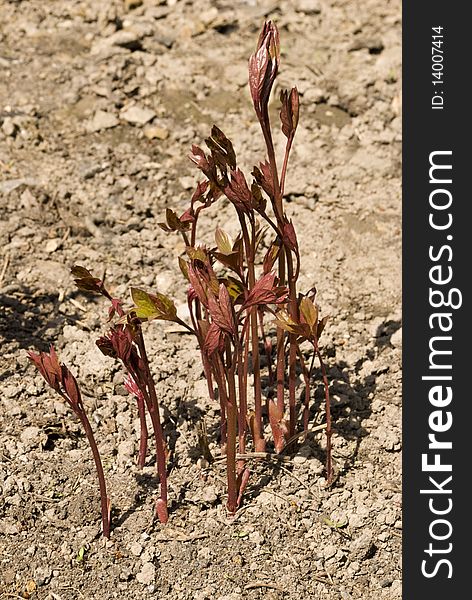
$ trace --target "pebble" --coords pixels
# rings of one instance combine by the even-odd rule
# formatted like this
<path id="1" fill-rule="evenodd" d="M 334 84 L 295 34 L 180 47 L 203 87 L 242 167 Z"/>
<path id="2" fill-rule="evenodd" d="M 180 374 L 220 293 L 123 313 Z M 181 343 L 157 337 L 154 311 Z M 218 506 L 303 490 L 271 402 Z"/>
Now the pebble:
<path id="1" fill-rule="evenodd" d="M 30 426 L 23 430 L 20 436 L 20 440 L 27 446 L 36 446 L 45 443 L 47 440 L 47 435 L 41 431 L 39 427 L 34 426 Z"/>
<path id="2" fill-rule="evenodd" d="M 145 585 L 149 585 L 155 580 L 156 571 L 155 567 L 152 562 L 148 562 L 143 564 L 141 570 L 136 576 L 137 581 Z"/>
<path id="3" fill-rule="evenodd" d="M 6 117 L 3 122 L 2 126 L 2 130 L 5 135 L 10 137 L 14 136 L 15 133 L 17 128 L 13 121 L 10 117 Z"/>
<path id="4" fill-rule="evenodd" d="M 155 139 L 164 140 L 169 137 L 169 131 L 164 128 L 150 124 L 146 125 L 143 131 L 144 135 L 147 139 Z"/>
<path id="5" fill-rule="evenodd" d="M 400 328 L 394 333 L 392 335 L 390 339 L 392 345 L 396 348 L 401 348 L 402 346 L 402 328 Z"/>
<path id="6" fill-rule="evenodd" d="M 124 30 L 120 30 L 109 36 L 100 40 L 93 45 L 91 49 L 91 54 L 98 54 L 107 49 L 114 46 L 131 50 L 138 50 L 141 46 L 140 40 L 142 36 L 137 31 Z"/>
<path id="7" fill-rule="evenodd" d="M 140 556 L 143 550 L 143 546 L 138 542 L 134 542 L 130 544 L 129 548 L 131 553 L 135 556 Z"/>
<path id="8" fill-rule="evenodd" d="M 109 129 L 115 127 L 119 125 L 119 121 L 117 117 L 113 114 L 102 110 L 97 110 L 94 115 L 92 119 L 89 123 L 87 129 L 91 132 L 97 132 L 103 130 Z"/>
<path id="9" fill-rule="evenodd" d="M 143 126 L 154 118 L 156 114 L 153 110 L 136 105 L 127 107 L 121 111 L 120 116 L 122 119 L 132 124 Z"/>

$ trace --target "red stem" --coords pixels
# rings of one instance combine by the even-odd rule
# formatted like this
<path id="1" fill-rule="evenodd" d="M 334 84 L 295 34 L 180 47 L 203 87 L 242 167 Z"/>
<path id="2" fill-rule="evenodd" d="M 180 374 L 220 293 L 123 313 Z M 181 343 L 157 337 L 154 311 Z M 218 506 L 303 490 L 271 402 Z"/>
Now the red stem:
<path id="1" fill-rule="evenodd" d="M 305 384 L 305 398 L 303 416 L 303 427 L 305 434 L 308 430 L 309 411 L 310 391 L 311 388 L 310 383 L 310 375 L 307 369 L 303 356 L 301 349 L 298 346 L 297 351 L 303 375 Z"/>
<path id="2" fill-rule="evenodd" d="M 136 397 L 140 421 L 140 441 L 138 459 L 138 466 L 141 470 L 145 466 L 145 462 L 147 453 L 148 431 L 146 421 L 145 404 L 143 398 Z"/>
<path id="3" fill-rule="evenodd" d="M 332 424 L 330 403 L 329 386 L 325 366 L 320 353 L 316 339 L 312 342 L 320 363 L 325 390 L 326 429 L 326 476 L 328 485 L 332 485 L 333 479 L 332 452 Z"/>
<path id="4" fill-rule="evenodd" d="M 165 446 L 159 412 L 159 405 L 146 351 L 141 326 L 137 325 L 137 343 L 141 357 L 143 361 L 147 386 L 149 393 L 149 401 L 147 404 L 153 426 L 156 448 L 156 458 L 157 468 L 160 484 L 160 496 L 156 503 L 156 512 L 161 523 L 166 523 L 168 519 L 167 502 L 167 483 L 166 460 Z"/>
<path id="5" fill-rule="evenodd" d="M 74 411 L 80 420 L 84 429 L 89 444 L 93 455 L 99 482 L 100 493 L 103 536 L 109 539 L 110 535 L 110 502 L 107 494 L 105 477 L 101 460 L 98 449 L 90 423 L 85 412 L 85 411 L 73 407 Z"/>
<path id="6" fill-rule="evenodd" d="M 227 476 L 228 498 L 227 505 L 228 511 L 232 514 L 236 511 L 238 495 L 237 490 L 236 461 L 236 434 L 237 412 L 235 393 L 234 374 L 228 377 L 229 391 L 228 395 L 225 380 L 225 369 L 221 358 L 218 354 L 215 361 L 215 365 L 218 375 L 218 386 L 222 399 L 226 405 L 227 413 L 227 437 L 226 454 Z"/>
<path id="7" fill-rule="evenodd" d="M 252 366 L 254 381 L 254 399 L 255 407 L 254 430 L 254 444 L 256 452 L 265 452 L 265 442 L 262 429 L 262 392 L 260 366 L 257 306 L 250 308 L 249 315 L 251 331 L 252 355 Z M 242 214 L 238 213 L 239 219 L 241 224 L 246 251 L 246 256 L 248 264 L 248 276 L 249 292 L 254 286 L 256 281 L 254 259 L 255 261 L 255 240 L 254 221 L 251 222 L 252 228 L 250 240 L 245 220 Z"/>

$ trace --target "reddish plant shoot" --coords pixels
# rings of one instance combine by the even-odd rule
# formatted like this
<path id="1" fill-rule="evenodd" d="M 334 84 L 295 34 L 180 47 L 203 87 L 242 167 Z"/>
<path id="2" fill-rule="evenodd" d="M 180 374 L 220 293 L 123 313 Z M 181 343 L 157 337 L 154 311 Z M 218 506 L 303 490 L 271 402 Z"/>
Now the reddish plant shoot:
<path id="1" fill-rule="evenodd" d="M 73 266 L 72 273 L 79 290 L 104 296 L 110 303 L 108 319 L 113 322 L 108 332 L 96 341 L 101 352 L 120 361 L 126 370 L 125 387 L 136 400 L 141 426 L 138 465 L 143 468 L 147 455 L 148 436 L 146 414 L 150 416 L 153 428 L 160 493 L 156 503 L 156 514 L 162 523 L 167 522 L 167 451 L 159 414 L 159 404 L 146 349 L 142 327 L 143 322 L 166 320 L 180 325 L 195 336 L 199 346 L 210 398 L 215 400 L 217 388 L 221 414 L 221 446 L 226 455 L 228 511 L 233 514 L 240 505 L 251 474 L 244 458 L 250 445 L 255 453 L 265 451 L 270 440 L 278 454 L 291 446 L 309 426 L 311 382 L 314 359 L 319 360 L 325 392 L 326 432 L 326 476 L 330 486 L 334 477 L 331 446 L 332 430 L 328 379 L 318 343 L 328 317 L 320 319 L 314 289 L 303 295 L 298 291 L 301 257 L 295 226 L 285 212 L 284 191 L 289 159 L 299 120 L 299 95 L 296 87 L 281 92 L 280 125 L 286 142 L 279 166 L 274 146 L 268 106 L 274 82 L 280 67 L 279 33 L 273 22 L 264 23 L 254 54 L 249 58 L 249 86 L 252 100 L 265 144 L 266 154 L 247 177 L 240 168 L 232 142 L 217 126 L 213 126 L 203 148 L 193 145 L 189 157 L 205 178 L 197 183 L 187 210 L 180 216 L 168 207 L 160 227 L 167 232 L 178 232 L 185 244 L 185 254 L 179 257 L 179 267 L 188 284 L 187 295 L 190 324 L 181 319 L 172 300 L 159 292 L 150 293 L 135 287 L 131 288 L 132 307 L 125 312 L 123 302 L 110 294 L 102 281 L 81 266 Z M 59 365 L 53 347 L 49 353 L 29 353 L 30 357 L 50 386 L 69 403 L 83 424 L 93 452 L 100 483 L 104 535 L 109 535 L 109 507 L 100 460 L 75 379 L 64 365 Z M 196 245 L 201 214 L 224 197 L 229 201 L 240 229 L 235 239 L 218 226 L 212 243 Z M 304 342 L 311 344 L 313 351 L 312 366 L 307 368 L 300 346 Z M 304 403 L 297 402 L 297 371 L 302 373 L 305 385 Z M 267 250 L 261 251 L 263 235 L 273 235 Z M 272 440 L 263 435 L 266 423 L 270 428 Z M 275 328 L 276 343 L 272 343 L 270 327 Z M 266 375 L 270 386 L 263 390 L 262 381 Z M 265 367 L 260 356 L 260 344 L 264 349 Z"/>
<path id="2" fill-rule="evenodd" d="M 84 408 L 79 387 L 75 378 L 67 367 L 59 362 L 57 355 L 53 346 L 51 345 L 49 353 L 42 352 L 36 353 L 29 351 L 28 356 L 31 361 L 39 371 L 51 388 L 62 397 L 63 400 L 68 404 L 79 419 L 83 427 L 92 452 L 96 468 L 99 483 L 101 502 L 102 526 L 103 536 L 109 539 L 110 533 L 110 501 L 107 495 L 106 484 L 102 464 L 91 426 Z"/>

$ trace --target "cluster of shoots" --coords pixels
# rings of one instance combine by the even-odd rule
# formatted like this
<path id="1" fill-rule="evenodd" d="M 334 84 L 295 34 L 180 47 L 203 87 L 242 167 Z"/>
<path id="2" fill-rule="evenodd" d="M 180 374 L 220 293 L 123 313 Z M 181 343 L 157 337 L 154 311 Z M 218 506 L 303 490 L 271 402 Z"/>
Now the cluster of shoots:
<path id="1" fill-rule="evenodd" d="M 220 442 L 227 464 L 227 509 L 232 515 L 239 508 L 250 474 L 247 455 L 257 456 L 270 450 L 280 453 L 292 447 L 309 430 L 311 383 L 315 360 L 319 360 L 325 392 L 326 427 L 326 476 L 329 486 L 333 480 L 331 449 L 332 432 L 328 383 L 318 341 L 326 323 L 326 317 L 320 318 L 313 288 L 303 295 L 298 289 L 301 260 L 296 231 L 284 208 L 284 190 L 289 159 L 299 119 L 299 95 L 296 87 L 281 92 L 280 120 L 286 146 L 278 166 L 269 116 L 269 100 L 280 62 L 279 33 L 271 21 L 264 23 L 255 52 L 249 60 L 249 88 L 266 149 L 266 156 L 252 171 L 249 178 L 239 169 L 233 144 L 219 128 L 214 126 L 205 142 L 206 150 L 193 145 L 190 158 L 205 177 L 197 183 L 188 208 L 180 217 L 169 208 L 162 229 L 182 235 L 186 252 L 178 258 L 181 271 L 187 282 L 188 323 L 178 316 L 174 302 L 162 294 L 131 288 L 133 306 L 128 310 L 86 268 L 76 266 L 71 271 L 80 290 L 101 294 L 110 302 L 109 317 L 113 324 L 109 332 L 96 343 L 104 354 L 120 360 L 127 373 L 126 387 L 136 400 L 141 426 L 138 465 L 144 467 L 147 451 L 146 410 L 150 415 L 155 441 L 157 473 L 160 489 L 155 509 L 160 522 L 167 522 L 167 453 L 159 412 L 159 405 L 146 351 L 142 328 L 144 322 L 160 319 L 177 323 L 196 337 L 211 400 L 220 404 Z M 65 366 L 60 367 L 52 349 L 51 354 L 29 355 L 50 385 L 67 400 L 83 424 L 95 458 L 102 497 L 103 533 L 109 533 L 109 508 L 100 460 L 75 380 Z M 217 228 L 211 246 L 199 241 L 198 230 L 201 213 L 223 199 L 230 203 L 239 225 L 238 235 L 233 239 L 223 229 Z M 306 341 L 313 347 L 311 365 L 306 363 L 301 346 Z M 302 402 L 298 400 L 297 379 L 301 373 L 304 383 Z M 263 239 L 269 237 L 271 242 L 263 248 Z M 264 434 L 269 424 L 270 435 Z"/>

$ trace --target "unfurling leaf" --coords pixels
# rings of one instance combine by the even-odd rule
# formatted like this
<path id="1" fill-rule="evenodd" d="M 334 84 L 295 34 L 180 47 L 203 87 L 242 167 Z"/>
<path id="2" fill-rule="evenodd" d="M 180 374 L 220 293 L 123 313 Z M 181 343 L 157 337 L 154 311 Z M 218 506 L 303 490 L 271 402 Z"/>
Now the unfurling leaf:
<path id="1" fill-rule="evenodd" d="M 33 363 L 46 381 L 54 390 L 58 391 L 62 380 L 62 371 L 54 348 L 51 344 L 49 354 L 45 352 L 41 352 L 38 354 L 28 350 L 28 357 Z"/>
<path id="2" fill-rule="evenodd" d="M 289 95 L 288 90 L 282 90 L 280 97 L 282 104 L 280 115 L 282 126 L 282 131 L 287 138 L 293 137 L 297 128 L 299 117 L 299 96 L 297 88 L 293 87 Z"/>
<path id="3" fill-rule="evenodd" d="M 160 293 L 154 294 L 150 294 L 138 288 L 131 288 L 131 293 L 135 306 L 132 310 L 140 320 L 164 319 L 163 320 L 175 321 L 177 317 L 177 313 L 176 308 L 172 300 Z"/>
<path id="4" fill-rule="evenodd" d="M 226 173 L 228 166 L 230 170 L 236 169 L 236 157 L 232 143 L 216 125 L 213 125 L 211 132 L 211 136 L 204 141 L 211 152 L 213 159 L 215 163 L 223 173 Z"/>
<path id="5" fill-rule="evenodd" d="M 280 60 L 280 55 L 279 36 L 277 27 L 270 21 L 264 23 L 263 29 L 260 34 L 256 51 L 249 59 L 249 86 L 256 113 L 260 119 L 267 107 L 271 90 L 277 74 Z"/>
<path id="6" fill-rule="evenodd" d="M 131 375 L 128 373 L 124 380 L 124 386 L 128 392 L 132 395 L 134 395 L 137 399 L 142 400 L 144 400 L 144 396 L 141 390 Z"/>
<path id="7" fill-rule="evenodd" d="M 62 378 L 62 382 L 67 395 L 71 403 L 76 409 L 80 407 L 81 403 L 81 396 L 79 388 L 76 379 L 65 365 L 61 365 Z"/>
<path id="8" fill-rule="evenodd" d="M 292 223 L 293 222 L 289 222 L 284 224 L 283 229 L 283 241 L 284 245 L 294 252 L 298 252 L 298 243 L 294 227 Z"/>
<path id="9" fill-rule="evenodd" d="M 170 232 L 179 231 L 183 231 L 188 230 L 190 226 L 190 222 L 188 220 L 183 222 L 179 218 L 176 213 L 169 208 L 166 208 L 166 223 L 158 223 L 159 227 L 165 231 Z"/>
<path id="10" fill-rule="evenodd" d="M 228 199 L 240 210 L 244 212 L 249 212 L 252 208 L 252 194 L 249 188 L 244 175 L 240 169 L 231 172 L 231 177 L 228 185 L 224 188 L 224 192 Z"/>
<path id="11" fill-rule="evenodd" d="M 215 241 L 218 249 L 221 254 L 229 255 L 233 252 L 233 242 L 228 234 L 223 230 L 217 227 L 215 234 Z"/>
<path id="12" fill-rule="evenodd" d="M 82 291 L 88 291 L 100 294 L 104 294 L 103 282 L 99 279 L 94 277 L 86 268 L 77 265 L 72 267 L 71 272 L 74 278 L 75 283 L 78 289 Z"/>
<path id="13" fill-rule="evenodd" d="M 293 333 L 295 334 L 299 333 L 299 326 L 292 318 L 286 310 L 282 309 L 276 313 L 276 319 L 274 322 L 275 325 L 280 328 L 289 333 Z"/>
<path id="14" fill-rule="evenodd" d="M 272 269 L 279 254 L 280 250 L 280 243 L 277 243 L 277 239 L 276 242 L 272 243 L 267 252 L 264 258 L 263 263 L 263 273 L 265 274 L 269 273 Z"/>
<path id="15" fill-rule="evenodd" d="M 217 350 L 221 348 L 223 337 L 222 331 L 216 322 L 212 322 L 206 332 L 204 342 L 204 352 L 210 356 Z"/>
<path id="16" fill-rule="evenodd" d="M 301 299 L 300 304 L 300 314 L 304 321 L 309 327 L 310 331 L 315 331 L 317 326 L 318 318 L 318 310 L 316 306 L 311 299 L 305 296 Z"/>
<path id="17" fill-rule="evenodd" d="M 279 304 L 285 301 L 289 292 L 286 287 L 279 287 L 275 285 L 276 277 L 275 273 L 267 273 L 262 276 L 255 284 L 242 306 L 242 309 L 246 309 L 252 306 L 258 305 Z"/>
<path id="18" fill-rule="evenodd" d="M 329 316 L 325 316 L 319 321 L 317 329 L 317 338 L 319 339 L 324 329 L 329 318 Z"/>
<path id="19" fill-rule="evenodd" d="M 180 256 L 178 259 L 179 267 L 185 279 L 189 281 L 188 269 L 188 265 L 184 258 Z"/>
<path id="20" fill-rule="evenodd" d="M 274 188 L 272 173 L 270 165 L 267 161 L 260 163 L 260 167 L 254 166 L 252 173 L 257 183 L 265 192 L 269 197 L 269 198 L 273 200 L 275 195 Z"/>
<path id="21" fill-rule="evenodd" d="M 253 181 L 251 185 L 252 203 L 255 209 L 261 212 L 264 212 L 267 204 L 265 199 L 262 195 L 261 189 L 257 183 Z"/>
<path id="22" fill-rule="evenodd" d="M 208 309 L 213 323 L 217 324 L 220 330 L 224 331 L 232 335 L 236 332 L 236 328 L 231 301 L 228 291 L 222 282 L 219 289 L 218 300 L 212 295 L 208 295 Z"/>

